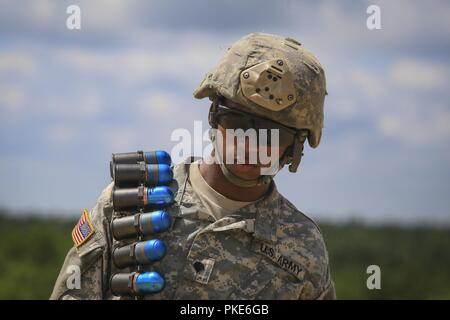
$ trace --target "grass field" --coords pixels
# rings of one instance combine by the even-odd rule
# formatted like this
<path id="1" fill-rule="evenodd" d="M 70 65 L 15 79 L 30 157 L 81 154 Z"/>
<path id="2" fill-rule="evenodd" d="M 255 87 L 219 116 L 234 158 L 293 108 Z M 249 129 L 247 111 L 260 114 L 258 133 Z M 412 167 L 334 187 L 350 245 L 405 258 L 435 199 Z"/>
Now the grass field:
<path id="1" fill-rule="evenodd" d="M 339 225 L 320 223 L 329 251 L 333 278 L 335 282 L 338 298 L 347 299 L 450 299 L 450 229 L 421 228 L 417 227 L 412 228 L 369 226 L 354 223 Z M 67 251 L 72 245 L 70 234 L 75 220 L 57 220 L 32 217 L 16 219 L 0 213 L 0 299 L 48 299 L 54 283 Z M 381 267 L 381 290 L 368 290 L 366 286 L 366 268 L 373 264 Z"/>

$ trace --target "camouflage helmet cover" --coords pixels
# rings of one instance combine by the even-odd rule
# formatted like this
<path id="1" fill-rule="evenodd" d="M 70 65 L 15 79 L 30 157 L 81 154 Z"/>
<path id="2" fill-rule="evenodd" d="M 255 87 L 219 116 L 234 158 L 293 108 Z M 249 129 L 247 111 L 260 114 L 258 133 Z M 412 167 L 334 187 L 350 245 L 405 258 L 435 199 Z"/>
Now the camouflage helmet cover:
<path id="1" fill-rule="evenodd" d="M 252 33 L 233 43 L 217 66 L 208 72 L 198 88 L 194 92 L 194 97 L 200 99 L 208 97 L 212 100 L 219 96 L 226 98 L 243 107 L 243 111 L 267 118 L 292 128 L 308 130 L 308 141 L 310 146 L 314 148 L 320 144 L 324 117 L 323 108 L 326 91 L 326 84 L 324 71 L 318 60 L 296 40 L 263 33 Z"/>

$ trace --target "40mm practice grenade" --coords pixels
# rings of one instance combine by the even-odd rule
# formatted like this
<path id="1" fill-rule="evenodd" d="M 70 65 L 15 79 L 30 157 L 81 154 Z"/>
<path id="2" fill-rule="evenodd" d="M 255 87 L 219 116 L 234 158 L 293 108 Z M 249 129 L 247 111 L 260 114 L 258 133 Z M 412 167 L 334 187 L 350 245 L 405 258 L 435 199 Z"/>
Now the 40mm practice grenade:
<path id="1" fill-rule="evenodd" d="M 166 185 L 172 181 L 173 177 L 173 172 L 169 165 L 165 164 L 145 164 L 145 162 L 141 162 L 136 164 L 116 164 L 111 162 L 111 176 L 116 186 L 123 187 L 136 187 L 142 184 L 147 186 Z"/>
<path id="2" fill-rule="evenodd" d="M 163 241 L 158 239 L 154 239 L 146 241 L 135 243 L 126 246 L 120 247 L 115 248 L 113 252 L 113 262 L 116 267 L 120 269 L 127 267 L 139 265 L 143 265 L 151 263 L 162 259 L 166 252 L 166 247 Z"/>
<path id="3" fill-rule="evenodd" d="M 171 225 L 171 217 L 167 212 L 160 210 L 157 211 L 144 213 L 138 213 L 134 215 L 121 218 L 117 218 L 112 221 L 111 226 L 113 237 L 117 240 L 122 240 L 128 238 L 139 236 L 146 236 L 151 234 L 163 232 L 169 229 Z"/>
<path id="4" fill-rule="evenodd" d="M 135 164 L 139 162 L 144 162 L 147 164 L 160 164 L 171 165 L 171 159 L 170 155 L 166 152 L 161 150 L 152 151 L 146 152 L 141 151 L 125 153 L 118 153 L 112 154 L 112 158 L 111 162 L 117 164 Z"/>
<path id="5" fill-rule="evenodd" d="M 170 206 L 174 201 L 174 197 L 173 193 L 169 187 L 165 186 L 157 186 L 152 188 L 146 187 L 140 186 L 142 187 L 132 188 L 114 189 L 113 194 L 113 204 L 114 210 L 118 211 L 122 210 L 140 208 L 159 207 Z"/>
<path id="6" fill-rule="evenodd" d="M 154 272 L 150 272 L 138 273 L 137 272 L 131 273 L 119 273 L 112 276 L 110 282 L 110 287 L 113 294 L 117 296 L 127 295 L 132 296 L 142 296 L 147 294 L 158 293 L 163 289 L 165 285 L 165 281 L 163 277 L 158 273 L 153 271 Z"/>

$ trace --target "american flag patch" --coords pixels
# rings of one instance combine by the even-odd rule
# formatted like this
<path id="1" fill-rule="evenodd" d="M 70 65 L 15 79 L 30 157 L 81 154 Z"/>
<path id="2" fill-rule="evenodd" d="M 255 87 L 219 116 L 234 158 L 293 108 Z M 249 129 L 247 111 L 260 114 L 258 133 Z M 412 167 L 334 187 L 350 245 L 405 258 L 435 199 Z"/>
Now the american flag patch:
<path id="1" fill-rule="evenodd" d="M 87 209 L 84 209 L 83 214 L 74 228 L 72 232 L 72 238 L 76 247 L 78 248 L 80 246 L 88 239 L 91 237 L 94 232 L 94 229 L 89 219 L 89 215 Z"/>

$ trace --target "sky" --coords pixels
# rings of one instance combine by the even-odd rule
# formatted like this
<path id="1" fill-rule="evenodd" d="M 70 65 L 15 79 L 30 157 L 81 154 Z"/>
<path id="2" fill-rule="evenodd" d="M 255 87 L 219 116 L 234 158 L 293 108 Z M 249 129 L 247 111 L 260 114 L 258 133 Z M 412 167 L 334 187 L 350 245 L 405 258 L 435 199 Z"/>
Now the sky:
<path id="1" fill-rule="evenodd" d="M 285 170 L 276 176 L 277 187 L 298 209 L 314 219 L 337 221 L 353 219 L 377 223 L 389 222 L 442 224 L 450 222 L 450 36 L 450 1 L 285 1 L 238 0 L 222 1 L 195 0 L 139 1 L 98 0 L 94 1 L 0 1 L 0 206 L 17 213 L 31 211 L 46 215 L 66 216 L 79 215 L 83 209 L 93 207 L 101 191 L 109 182 L 109 162 L 111 153 L 159 149 L 170 151 L 176 144 L 170 136 L 178 127 L 193 131 L 195 121 L 202 121 L 206 132 L 209 100 L 195 100 L 192 94 L 208 70 L 212 68 L 233 42 L 250 32 L 265 32 L 295 38 L 315 54 L 325 69 L 328 95 L 325 101 L 325 120 L 322 141 L 317 150 L 307 146 L 298 173 L 292 174 Z M 68 30 L 66 8 L 73 3 L 81 8 L 81 30 Z M 368 30 L 366 23 L 368 6 L 374 4 L 380 7 L 381 30 Z"/>

